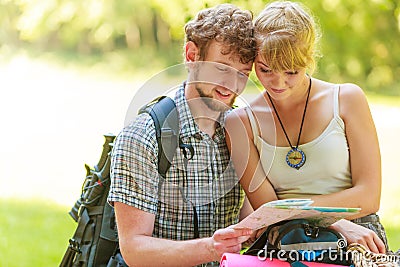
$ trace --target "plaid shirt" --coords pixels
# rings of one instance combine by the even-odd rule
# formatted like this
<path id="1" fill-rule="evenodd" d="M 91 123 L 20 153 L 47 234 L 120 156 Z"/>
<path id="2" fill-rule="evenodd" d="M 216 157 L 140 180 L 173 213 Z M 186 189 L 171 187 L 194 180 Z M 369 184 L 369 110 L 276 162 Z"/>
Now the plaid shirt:
<path id="1" fill-rule="evenodd" d="M 114 142 L 111 173 L 112 181 L 108 200 L 111 204 L 116 201 L 130 205 L 147 212 L 155 214 L 154 237 L 178 240 L 185 240 L 194 238 L 193 204 L 195 206 L 198 214 L 199 237 L 210 237 L 215 230 L 237 223 L 239 213 L 244 197 L 244 193 L 240 186 L 232 164 L 224 137 L 223 121 L 226 114 L 221 114 L 215 134 L 213 138 L 199 130 L 192 116 L 184 94 L 184 87 L 182 86 L 176 91 L 175 100 L 179 116 L 180 136 L 184 143 L 192 145 L 195 151 L 192 159 L 186 161 L 181 149 L 177 148 L 174 158 L 163 185 L 159 188 L 159 179 L 163 179 L 158 173 L 157 161 L 158 149 L 153 121 L 147 113 L 140 114 L 133 123 L 123 129 Z"/>

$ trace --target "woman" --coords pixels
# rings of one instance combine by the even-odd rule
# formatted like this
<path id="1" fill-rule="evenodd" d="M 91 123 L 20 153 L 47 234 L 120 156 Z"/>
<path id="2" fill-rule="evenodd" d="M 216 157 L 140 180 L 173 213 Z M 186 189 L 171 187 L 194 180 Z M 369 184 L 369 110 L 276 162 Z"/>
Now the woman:
<path id="1" fill-rule="evenodd" d="M 237 109 L 227 118 L 226 127 L 234 163 L 242 185 L 254 210 L 270 200 L 293 198 L 311 198 L 316 206 L 360 207 L 362 211 L 347 220 L 342 220 L 330 226 L 343 234 L 349 242 L 359 242 L 374 252 L 385 252 L 388 248 L 384 230 L 375 212 L 379 210 L 381 187 L 381 166 L 379 146 L 376 131 L 366 98 L 361 88 L 354 84 L 336 84 L 316 79 L 311 76 L 314 69 L 319 35 L 314 19 L 306 9 L 298 3 L 290 2 L 271 2 L 260 14 L 255 22 L 255 30 L 258 54 L 255 59 L 255 73 L 265 89 L 247 108 Z M 361 227 L 357 223 L 369 228 Z"/>

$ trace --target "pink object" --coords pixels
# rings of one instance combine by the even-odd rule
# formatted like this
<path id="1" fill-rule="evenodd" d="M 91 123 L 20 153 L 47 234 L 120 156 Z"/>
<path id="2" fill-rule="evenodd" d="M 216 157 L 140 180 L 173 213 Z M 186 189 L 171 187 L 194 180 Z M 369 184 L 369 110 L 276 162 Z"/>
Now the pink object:
<path id="1" fill-rule="evenodd" d="M 290 267 L 290 263 L 276 259 L 270 259 L 268 258 L 264 260 L 260 260 L 257 256 L 243 255 L 231 253 L 224 253 L 221 259 L 220 267 Z M 302 262 L 310 267 L 343 267 L 343 265 L 330 264 L 311 262 Z"/>

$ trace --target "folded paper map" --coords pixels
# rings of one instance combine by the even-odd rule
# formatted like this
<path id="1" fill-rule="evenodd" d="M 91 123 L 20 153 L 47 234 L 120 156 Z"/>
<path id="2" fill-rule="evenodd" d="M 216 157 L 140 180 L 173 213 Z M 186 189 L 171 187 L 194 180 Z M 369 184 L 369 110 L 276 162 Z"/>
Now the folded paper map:
<path id="1" fill-rule="evenodd" d="M 309 199 L 288 199 L 286 200 L 280 200 L 266 203 L 260 207 L 234 226 L 234 228 L 249 228 L 255 230 L 271 225 L 284 220 L 306 218 L 314 224 L 320 226 L 326 227 L 339 220 L 355 214 L 359 212 L 360 208 L 329 207 L 309 206 L 314 202 Z"/>

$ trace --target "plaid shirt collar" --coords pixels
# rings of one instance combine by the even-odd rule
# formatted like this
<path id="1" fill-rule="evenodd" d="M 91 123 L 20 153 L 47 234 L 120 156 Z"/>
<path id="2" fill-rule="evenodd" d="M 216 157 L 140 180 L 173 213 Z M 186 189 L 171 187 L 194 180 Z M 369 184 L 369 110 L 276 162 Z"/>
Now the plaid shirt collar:
<path id="1" fill-rule="evenodd" d="M 177 109 L 179 116 L 179 120 L 181 124 L 180 130 L 180 134 L 182 138 L 186 138 L 191 136 L 200 135 L 200 130 L 193 117 L 190 110 L 187 100 L 185 96 L 185 86 L 186 82 L 183 83 L 178 89 L 175 96 L 175 101 Z M 225 118 L 228 112 L 222 112 L 217 120 L 219 127 L 217 127 L 214 138 L 220 139 L 225 137 L 224 126 Z"/>

